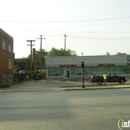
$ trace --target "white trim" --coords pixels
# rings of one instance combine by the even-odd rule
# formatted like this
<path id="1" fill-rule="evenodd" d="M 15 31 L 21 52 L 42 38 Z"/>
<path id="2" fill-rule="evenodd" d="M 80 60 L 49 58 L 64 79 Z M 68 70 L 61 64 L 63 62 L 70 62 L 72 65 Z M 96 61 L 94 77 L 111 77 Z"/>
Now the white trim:
<path id="1" fill-rule="evenodd" d="M 6 40 L 2 38 L 2 49 L 7 50 L 7 44 Z"/>
<path id="2" fill-rule="evenodd" d="M 8 68 L 11 69 L 13 68 L 13 63 L 11 59 L 9 59 L 8 62 Z"/>
<path id="3" fill-rule="evenodd" d="M 3 84 L 7 83 L 7 75 L 3 75 Z"/>
<path id="4" fill-rule="evenodd" d="M 12 44 L 10 43 L 8 43 L 8 51 L 12 53 Z"/>
<path id="5" fill-rule="evenodd" d="M 12 82 L 13 80 L 13 75 L 8 75 L 8 82 Z"/>

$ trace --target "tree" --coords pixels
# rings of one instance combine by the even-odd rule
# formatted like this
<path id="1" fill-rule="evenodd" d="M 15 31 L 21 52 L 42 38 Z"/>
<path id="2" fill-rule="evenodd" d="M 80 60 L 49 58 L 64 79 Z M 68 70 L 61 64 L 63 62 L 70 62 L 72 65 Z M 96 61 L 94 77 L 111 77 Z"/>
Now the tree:
<path id="1" fill-rule="evenodd" d="M 48 54 L 48 52 L 46 52 L 43 48 L 41 52 L 39 51 L 41 50 L 36 51 L 36 65 L 40 65 L 40 61 L 42 58 L 42 66 L 43 65 L 45 65 L 45 56 L 49 55 Z M 26 57 L 30 59 L 31 55 L 29 55 Z M 42 57 L 40 60 L 40 56 L 40 54 Z M 42 55 L 41 53 L 42 51 Z"/>
<path id="2" fill-rule="evenodd" d="M 119 52 L 115 55 L 130 55 L 125 53 L 126 52 L 123 53 Z"/>
<path id="3" fill-rule="evenodd" d="M 76 51 L 69 49 L 68 48 L 65 52 L 63 48 L 59 49 L 57 49 L 54 47 L 49 51 L 48 56 L 65 56 L 63 55 L 68 56 L 76 56 L 76 54 L 77 56 Z"/>
<path id="4" fill-rule="evenodd" d="M 65 52 L 64 49 L 60 48 L 62 49 L 57 49 L 53 47 L 49 52 L 48 52 L 43 49 L 41 49 L 43 50 L 40 52 L 40 50 L 36 51 L 36 64 L 38 69 L 40 69 L 40 63 L 41 59 L 42 59 L 42 69 L 45 64 L 45 57 L 48 56 L 64 56 L 64 52 L 66 56 L 73 56 L 71 55 L 76 56 L 76 54 L 77 56 L 76 51 L 69 49 L 68 48 Z M 29 60 L 31 56 L 29 55 L 27 57 Z M 42 58 L 41 57 L 40 59 L 41 55 L 42 52 L 42 57 Z"/>
<path id="5" fill-rule="evenodd" d="M 116 53 L 118 54 L 112 54 L 115 55 L 130 55 L 128 54 L 124 52 L 125 53 L 119 52 Z M 109 55 L 111 54 L 107 51 L 105 55 Z"/>
<path id="6" fill-rule="evenodd" d="M 107 50 L 106 55 L 110 55 L 110 54 Z"/>

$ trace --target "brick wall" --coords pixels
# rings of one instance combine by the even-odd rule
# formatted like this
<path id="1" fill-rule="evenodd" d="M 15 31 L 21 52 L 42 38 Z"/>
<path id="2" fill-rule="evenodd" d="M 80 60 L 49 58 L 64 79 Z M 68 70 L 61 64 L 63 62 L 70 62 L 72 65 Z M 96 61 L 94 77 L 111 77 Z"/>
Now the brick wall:
<path id="1" fill-rule="evenodd" d="M 13 68 L 14 60 L 13 45 L 13 37 L 12 37 L 4 31 L 1 29 L 0 30 L 0 84 L 3 83 L 3 76 L 6 75 L 7 77 L 7 82 L 11 80 L 8 80 L 9 76 L 12 75 L 13 77 Z M 2 46 L 2 41 L 4 40 L 6 44 L 6 49 L 3 49 Z M 13 61 L 12 62 L 12 66 L 13 67 L 9 68 L 9 60 Z M 9 43 L 11 46 L 11 52 L 9 52 Z"/>

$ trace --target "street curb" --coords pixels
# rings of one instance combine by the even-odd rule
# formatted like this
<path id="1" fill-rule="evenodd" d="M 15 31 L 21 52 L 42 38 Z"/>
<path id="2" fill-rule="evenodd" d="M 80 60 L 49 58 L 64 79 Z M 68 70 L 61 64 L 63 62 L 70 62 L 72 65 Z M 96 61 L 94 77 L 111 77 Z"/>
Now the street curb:
<path id="1" fill-rule="evenodd" d="M 110 87 L 96 88 L 81 88 L 77 89 L 75 88 L 65 89 L 62 91 L 71 91 L 84 90 L 98 90 L 111 89 L 128 89 L 129 88 L 130 90 L 130 86 L 128 87 L 129 86 L 125 87 Z"/>

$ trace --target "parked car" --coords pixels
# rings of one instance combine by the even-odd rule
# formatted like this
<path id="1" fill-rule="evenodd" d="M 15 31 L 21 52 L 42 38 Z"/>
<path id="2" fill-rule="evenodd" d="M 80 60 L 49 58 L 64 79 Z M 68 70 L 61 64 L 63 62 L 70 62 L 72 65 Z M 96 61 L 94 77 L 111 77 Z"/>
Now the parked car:
<path id="1" fill-rule="evenodd" d="M 21 75 L 26 76 L 27 74 L 28 73 L 24 70 L 20 70 L 18 73 L 18 75 Z"/>
<path id="2" fill-rule="evenodd" d="M 107 82 L 119 82 L 121 84 L 125 84 L 123 83 L 127 82 L 127 77 L 123 76 L 119 76 L 114 73 L 109 73 L 109 75 L 107 77 Z M 102 84 L 104 81 L 103 76 L 94 76 L 91 81 L 97 83 L 98 85 L 102 85 Z"/>

